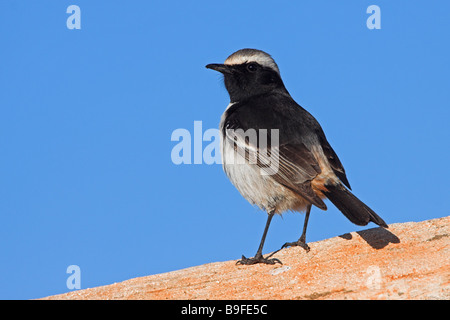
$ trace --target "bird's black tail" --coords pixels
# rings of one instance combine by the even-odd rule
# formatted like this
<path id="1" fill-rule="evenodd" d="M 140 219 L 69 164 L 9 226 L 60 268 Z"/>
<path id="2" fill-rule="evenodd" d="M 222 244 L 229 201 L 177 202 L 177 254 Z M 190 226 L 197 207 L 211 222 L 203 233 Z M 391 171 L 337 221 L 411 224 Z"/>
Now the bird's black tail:
<path id="1" fill-rule="evenodd" d="M 370 221 L 375 223 L 381 227 L 388 228 L 388 227 L 384 220 L 380 217 L 371 209 L 354 195 L 346 188 L 341 184 L 336 185 L 325 185 L 329 192 L 324 192 L 325 196 L 352 222 L 357 225 L 361 225 L 362 226 L 367 225 Z"/>

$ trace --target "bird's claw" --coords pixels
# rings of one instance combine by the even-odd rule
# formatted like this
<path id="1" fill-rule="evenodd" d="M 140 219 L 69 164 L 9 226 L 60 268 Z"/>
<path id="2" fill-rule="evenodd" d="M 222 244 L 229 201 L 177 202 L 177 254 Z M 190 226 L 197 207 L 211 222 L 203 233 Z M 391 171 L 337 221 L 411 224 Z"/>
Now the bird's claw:
<path id="1" fill-rule="evenodd" d="M 299 246 L 303 248 L 307 252 L 311 251 L 310 250 L 310 247 L 307 245 L 305 241 L 299 240 L 295 242 L 286 242 L 281 248 L 281 249 L 286 248 L 290 246 Z"/>
<path id="2" fill-rule="evenodd" d="M 259 263 L 267 264 L 271 264 L 272 265 L 278 263 L 282 264 L 282 263 L 279 259 L 275 258 L 267 259 L 269 258 L 264 258 L 262 255 L 253 257 L 254 258 L 247 258 L 243 255 L 242 254 L 242 259 L 237 261 L 236 264 L 239 265 L 251 265 Z"/>

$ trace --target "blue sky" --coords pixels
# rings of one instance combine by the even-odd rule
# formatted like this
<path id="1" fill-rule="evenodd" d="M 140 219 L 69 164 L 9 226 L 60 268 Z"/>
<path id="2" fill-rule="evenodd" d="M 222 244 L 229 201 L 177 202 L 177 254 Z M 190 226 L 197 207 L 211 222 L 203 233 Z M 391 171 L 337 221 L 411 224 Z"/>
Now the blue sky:
<path id="1" fill-rule="evenodd" d="M 171 160 L 172 132 L 182 127 L 193 133 L 194 121 L 202 121 L 203 131 L 217 127 L 222 113 L 228 103 L 228 96 L 218 74 L 203 67 L 207 64 L 221 62 L 234 51 L 247 47 L 261 49 L 271 54 L 279 65 L 286 87 L 294 98 L 317 118 L 344 165 L 354 192 L 388 223 L 425 220 L 449 215 L 449 193 L 450 131 L 448 122 L 450 115 L 450 25 L 448 21 L 450 3 L 433 1 L 160 1 L 1 1 L 0 6 L 0 248 L 0 299 L 30 299 L 66 292 L 67 266 L 80 266 L 82 289 L 211 262 L 239 259 L 241 255 L 252 256 L 256 251 L 266 219 L 266 215 L 250 205 L 229 182 L 218 164 L 175 165 Z M 348 220 L 329 201 L 327 213 L 313 208 L 306 241 L 315 241 L 375 226 L 357 227 Z M 296 240 L 302 231 L 303 215 L 288 213 L 273 219 L 263 253 L 277 250 L 284 242 Z M 68 30 L 66 8 L 73 3 L 81 8 L 81 30 Z M 374 3 L 381 8 L 381 30 L 368 30 L 366 8 Z"/>

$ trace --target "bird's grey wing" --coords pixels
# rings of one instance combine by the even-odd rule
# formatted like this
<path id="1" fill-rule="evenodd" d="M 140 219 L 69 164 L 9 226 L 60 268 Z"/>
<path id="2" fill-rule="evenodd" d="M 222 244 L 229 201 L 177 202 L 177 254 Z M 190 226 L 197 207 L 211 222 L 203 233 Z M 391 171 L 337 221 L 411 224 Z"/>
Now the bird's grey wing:
<path id="1" fill-rule="evenodd" d="M 276 143 L 277 139 L 274 138 L 278 131 L 268 130 L 254 130 L 256 126 L 252 126 L 252 121 L 243 121 L 250 118 L 241 114 L 245 108 L 238 108 L 225 117 L 223 128 L 223 135 L 239 154 L 260 168 L 261 174 L 269 176 L 277 182 L 293 191 L 321 209 L 326 210 L 326 205 L 321 199 L 313 190 L 311 186 L 311 182 L 321 171 L 318 163 L 314 156 L 304 143 L 298 140 L 294 140 L 290 142 L 284 142 L 278 137 L 280 144 Z M 272 122 L 265 127 L 277 128 Z M 259 128 L 264 127 L 264 123 L 258 122 Z M 261 145 L 261 141 L 267 141 L 266 145 Z M 250 137 L 256 133 L 256 140 Z M 264 133 L 268 136 L 263 137 Z M 253 130 L 251 134 L 248 133 Z"/>

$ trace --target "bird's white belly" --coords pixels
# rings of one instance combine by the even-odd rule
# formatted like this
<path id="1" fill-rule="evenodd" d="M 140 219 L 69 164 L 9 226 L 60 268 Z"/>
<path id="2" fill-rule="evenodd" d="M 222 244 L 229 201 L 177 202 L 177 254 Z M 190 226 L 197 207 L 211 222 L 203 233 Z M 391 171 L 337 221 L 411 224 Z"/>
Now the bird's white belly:
<path id="1" fill-rule="evenodd" d="M 274 211 L 281 214 L 283 212 L 289 210 L 301 211 L 305 209 L 308 203 L 303 198 L 277 182 L 269 175 L 262 175 L 260 169 L 256 164 L 250 164 L 238 153 L 234 149 L 227 140 L 222 138 L 222 158 L 223 168 L 228 177 L 244 198 L 245 198 L 252 204 L 256 205 L 261 209 L 267 211 Z"/>

